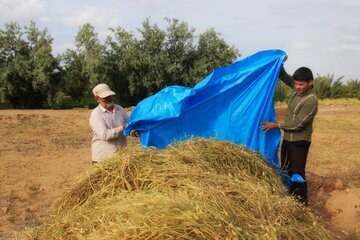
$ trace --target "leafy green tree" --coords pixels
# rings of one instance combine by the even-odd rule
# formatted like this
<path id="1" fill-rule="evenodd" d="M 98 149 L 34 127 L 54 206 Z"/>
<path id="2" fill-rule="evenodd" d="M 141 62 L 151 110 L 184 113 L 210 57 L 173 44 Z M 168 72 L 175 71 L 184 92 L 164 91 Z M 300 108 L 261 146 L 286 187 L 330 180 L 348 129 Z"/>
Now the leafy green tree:
<path id="1" fill-rule="evenodd" d="M 178 21 L 177 19 L 170 19 L 166 18 L 167 26 L 165 30 L 161 29 L 157 24 L 151 24 L 148 18 L 142 24 L 142 28 L 138 30 L 140 37 L 139 39 L 135 38 L 133 33 L 126 32 L 123 28 L 112 29 L 113 36 L 108 38 L 106 44 L 106 73 L 107 79 L 115 88 L 117 92 L 124 96 L 128 96 L 124 91 L 130 92 L 130 99 L 123 99 L 124 103 L 135 104 L 142 99 L 155 93 L 165 87 L 173 85 L 192 86 L 201 80 L 215 68 L 232 63 L 239 55 L 236 49 L 226 44 L 213 29 L 209 30 L 199 36 L 199 43 L 195 43 L 194 29 L 189 28 L 187 23 Z"/>
<path id="2" fill-rule="evenodd" d="M 275 94 L 275 102 L 283 102 L 287 101 L 292 91 L 292 89 L 286 85 L 286 84 L 279 80 L 278 79 L 278 83 L 276 87 Z"/>
<path id="3" fill-rule="evenodd" d="M 51 46 L 53 39 L 47 34 L 47 30 L 39 31 L 36 27 L 35 23 L 31 22 L 29 26 L 25 26 L 23 30 L 17 23 L 5 24 L 5 30 L 0 30 L 0 62 L 1 66 L 0 71 L 0 81 L 1 85 L 0 92 L 1 100 L 7 102 L 14 108 L 35 108 L 42 107 L 45 102 L 56 92 L 56 85 L 61 79 L 58 73 L 58 63 L 51 53 Z"/>
<path id="4" fill-rule="evenodd" d="M 356 98 L 360 99 L 360 80 L 351 79 L 351 80 L 347 82 L 346 87 L 346 97 L 351 98 Z"/>
<path id="5" fill-rule="evenodd" d="M 68 49 L 60 57 L 65 70 L 65 84 L 63 87 L 63 92 L 73 98 L 78 98 L 82 96 L 90 94 L 91 89 L 97 84 L 102 82 L 106 82 L 104 59 L 105 57 L 105 46 L 100 43 L 97 33 L 95 33 L 94 28 L 91 24 L 87 23 L 80 27 L 75 37 L 76 50 Z"/>
<path id="6" fill-rule="evenodd" d="M 47 102 L 51 104 L 51 99 L 56 95 L 59 90 L 59 88 L 63 83 L 62 73 L 59 64 L 59 60 L 55 58 L 52 54 L 52 43 L 53 39 L 47 34 L 47 30 L 41 31 L 38 30 L 35 23 L 31 21 L 29 28 L 27 29 L 28 41 L 30 45 L 30 61 L 33 68 L 32 73 L 33 80 L 32 85 L 35 92 L 41 92 L 47 98 Z"/>
<path id="7" fill-rule="evenodd" d="M 162 88 L 167 86 L 172 81 L 172 77 L 170 74 L 166 74 L 168 68 L 171 63 L 166 55 L 165 49 L 166 39 L 166 32 L 162 30 L 156 25 L 151 25 L 148 18 L 142 24 L 142 29 L 137 29 L 141 35 L 141 39 L 136 41 L 134 46 L 136 50 L 132 57 L 133 63 L 132 69 L 136 71 L 135 76 L 129 79 L 129 89 L 132 95 L 136 96 L 138 100 L 153 94 Z"/>
<path id="8" fill-rule="evenodd" d="M 197 82 L 203 78 L 216 68 L 222 67 L 231 64 L 236 59 L 241 56 L 236 48 L 228 45 L 224 39 L 220 38 L 220 34 L 218 34 L 214 29 L 210 29 L 205 32 L 199 35 L 199 38 L 196 51 L 195 63 L 193 67 L 193 77 Z"/>
<path id="9" fill-rule="evenodd" d="M 104 69 L 103 60 L 105 52 L 105 48 L 100 42 L 98 38 L 98 34 L 94 32 L 94 28 L 91 24 L 87 23 L 80 27 L 80 29 L 77 34 L 75 38 L 78 55 L 78 57 L 83 64 L 82 73 L 84 77 L 88 78 L 88 81 L 91 87 L 99 83 L 103 82 L 105 78 L 104 74 Z"/>
<path id="10" fill-rule="evenodd" d="M 1 86 L 0 91 L 2 102 L 8 102 L 14 106 L 18 105 L 25 100 L 22 99 L 28 94 L 26 94 L 26 90 L 32 86 L 31 81 L 26 76 L 30 75 L 28 67 L 29 47 L 27 43 L 23 38 L 23 33 L 21 27 L 15 23 L 11 23 L 9 24 L 5 24 L 5 29 L 0 31 L 0 59 L 1 66 L 0 71 L 0 80 Z"/>
<path id="11" fill-rule="evenodd" d="M 332 82 L 330 94 L 330 98 L 335 99 L 343 97 L 345 94 L 345 87 L 342 82 L 343 77 L 341 77 Z"/>
<path id="12" fill-rule="evenodd" d="M 80 59 L 76 51 L 69 49 L 67 49 L 65 53 L 61 55 L 62 62 L 65 67 L 65 76 L 64 76 L 66 84 L 62 87 L 64 94 L 73 98 L 78 98 L 82 96 L 88 89 L 89 85 L 89 81 L 85 74 L 83 74 L 83 64 Z"/>
<path id="13" fill-rule="evenodd" d="M 142 78 L 141 74 L 138 70 L 142 64 L 138 56 L 138 44 L 136 39 L 133 34 L 126 31 L 120 27 L 114 29 L 110 29 L 112 32 L 112 36 L 108 36 L 105 45 L 106 45 L 105 70 L 106 80 L 117 93 L 115 97 L 121 104 L 129 106 L 134 105 L 141 99 L 137 96 L 142 96 L 147 93 L 139 93 L 139 90 L 142 85 L 141 81 L 135 82 Z M 134 84 L 134 85 L 130 87 L 130 82 Z"/>
<path id="14" fill-rule="evenodd" d="M 196 53 L 194 43 L 194 35 L 195 29 L 189 27 L 186 22 L 180 22 L 179 20 L 175 19 L 166 18 L 165 20 L 168 24 L 166 31 L 166 35 L 165 44 L 163 52 L 164 56 L 164 74 L 163 72 L 164 77 L 163 86 L 179 85 L 188 86 L 193 86 L 194 80 L 189 72 L 194 68 L 194 64 Z"/>
<path id="15" fill-rule="evenodd" d="M 344 78 L 342 77 L 339 78 L 334 81 L 334 73 L 333 75 L 321 76 L 317 75 L 319 76 L 315 79 L 315 88 L 317 95 L 319 99 L 334 98 L 339 98 L 343 96 L 344 94 L 345 89 L 341 81 Z"/>
<path id="16" fill-rule="evenodd" d="M 325 77 L 317 76 L 319 77 L 315 78 L 315 87 L 316 93 L 318 98 L 321 99 L 329 98 L 330 96 L 331 85 L 332 81 L 329 77 L 330 76 Z"/>

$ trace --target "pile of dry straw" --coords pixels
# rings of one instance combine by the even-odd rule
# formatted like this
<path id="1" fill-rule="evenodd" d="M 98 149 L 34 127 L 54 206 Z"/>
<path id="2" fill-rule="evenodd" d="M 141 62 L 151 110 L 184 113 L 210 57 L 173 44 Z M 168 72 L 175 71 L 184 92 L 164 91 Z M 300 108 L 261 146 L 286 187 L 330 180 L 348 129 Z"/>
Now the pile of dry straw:
<path id="1" fill-rule="evenodd" d="M 152 149 L 144 151 L 134 147 L 121 152 L 111 160 L 95 166 L 78 180 L 55 204 L 51 217 L 38 228 L 26 234 L 28 239 L 177 239 L 330 239 L 329 235 L 317 218 L 308 210 L 289 197 L 277 174 L 265 163 L 259 155 L 240 146 L 221 141 L 198 139 L 177 144 L 165 150 Z"/>

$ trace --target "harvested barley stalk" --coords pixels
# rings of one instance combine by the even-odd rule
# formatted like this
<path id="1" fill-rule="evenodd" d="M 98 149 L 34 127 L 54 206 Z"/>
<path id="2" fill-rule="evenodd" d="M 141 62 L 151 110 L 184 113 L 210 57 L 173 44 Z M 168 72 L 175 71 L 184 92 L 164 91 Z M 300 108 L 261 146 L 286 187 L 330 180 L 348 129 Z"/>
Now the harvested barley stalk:
<path id="1" fill-rule="evenodd" d="M 121 151 L 113 158 L 95 166 L 88 172 L 82 175 L 54 205 L 51 217 L 39 227 L 27 233 L 28 239 L 331 239 L 329 234 L 315 215 L 289 196 L 278 175 L 258 154 L 238 145 L 216 140 L 194 139 L 173 145 L 164 150 L 142 150 L 131 148 Z"/>

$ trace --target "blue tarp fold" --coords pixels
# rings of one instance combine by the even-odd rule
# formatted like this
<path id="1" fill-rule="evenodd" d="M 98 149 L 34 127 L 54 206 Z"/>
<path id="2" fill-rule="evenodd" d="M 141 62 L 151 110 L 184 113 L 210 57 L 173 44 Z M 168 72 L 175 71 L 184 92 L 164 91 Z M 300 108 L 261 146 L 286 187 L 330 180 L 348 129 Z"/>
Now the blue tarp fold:
<path id="1" fill-rule="evenodd" d="M 224 140 L 243 145 L 250 149 L 261 153 L 273 166 L 278 167 L 278 160 L 277 153 L 281 135 L 279 129 L 274 129 L 266 133 L 259 129 L 260 123 L 267 121 L 276 121 L 274 106 L 274 94 L 279 73 L 286 53 L 280 50 L 269 50 L 259 52 L 229 66 L 216 69 L 208 76 L 192 88 L 177 86 L 168 87 L 138 103 L 131 114 L 129 122 L 125 130 L 125 135 L 129 135 L 131 130 L 139 130 L 141 135 L 140 140 L 142 145 L 163 148 L 174 141 L 183 140 L 193 137 L 200 137 Z"/>

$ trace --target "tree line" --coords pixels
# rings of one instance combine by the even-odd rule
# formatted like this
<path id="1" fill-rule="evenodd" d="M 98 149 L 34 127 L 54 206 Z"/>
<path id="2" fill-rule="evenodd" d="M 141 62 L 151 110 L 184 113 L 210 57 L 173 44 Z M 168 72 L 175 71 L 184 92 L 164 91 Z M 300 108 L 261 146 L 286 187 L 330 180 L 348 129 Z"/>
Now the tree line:
<path id="1" fill-rule="evenodd" d="M 75 36 L 75 47 L 55 56 L 52 53 L 53 38 L 48 34 L 47 29 L 39 30 L 34 21 L 23 27 L 14 22 L 5 24 L 4 28 L 0 29 L 0 105 L 15 108 L 45 108 L 62 107 L 68 99 L 91 99 L 91 89 L 98 83 L 107 83 L 117 93 L 116 98 L 123 106 L 134 106 L 141 100 L 168 86 L 177 85 L 192 87 L 210 73 L 213 69 L 231 64 L 241 56 L 238 49 L 230 45 L 213 29 L 209 29 L 195 36 L 195 29 L 190 27 L 187 23 L 175 19 L 165 18 L 166 24 L 165 29 L 160 28 L 157 24 L 152 24 L 149 19 L 145 19 L 135 33 L 127 31 L 121 27 L 110 28 L 110 33 L 103 43 L 99 40 L 98 35 L 92 25 L 88 23 L 81 26 Z M 345 85 L 338 79 L 333 82 L 333 76 L 318 77 L 316 81 L 317 89 L 321 91 L 320 98 L 355 97 L 360 98 L 359 80 L 352 80 Z M 276 100 L 283 100 L 286 96 L 287 92 L 282 91 L 283 86 L 279 83 L 276 92 Z"/>
<path id="2" fill-rule="evenodd" d="M 69 49 L 55 57 L 52 53 L 52 44 L 53 40 L 46 30 L 39 30 L 34 22 L 22 28 L 16 23 L 5 24 L 5 29 L 0 29 L 0 81 L 1 85 L 0 92 L 1 103 L 7 102 L 11 108 L 37 108 L 46 105 L 51 107 L 59 105 L 64 99 L 69 98 L 77 99 L 91 94 L 91 90 L 96 84 L 104 82 L 110 85 L 117 94 L 115 99 L 125 106 L 130 106 L 168 86 L 173 85 L 193 86 L 215 68 L 230 64 L 240 57 L 239 51 L 225 42 L 213 28 L 195 36 L 195 29 L 189 27 L 187 23 L 174 19 L 166 18 L 166 29 L 162 29 L 156 24 L 151 24 L 147 18 L 135 34 L 119 27 L 110 30 L 111 34 L 107 36 L 105 42 L 101 43 L 92 25 L 88 23 L 80 27 L 75 37 L 75 49 Z"/>
<path id="3" fill-rule="evenodd" d="M 352 79 L 346 82 L 347 83 L 342 82 L 343 77 L 338 77 L 340 78 L 335 79 L 333 73 L 332 75 L 328 74 L 329 75 L 323 76 L 317 75 L 314 80 L 314 86 L 318 99 L 330 99 L 351 98 L 360 99 L 360 80 Z M 283 82 L 279 81 L 279 82 L 276 88 L 275 95 L 275 101 L 280 102 L 287 101 L 291 93 L 291 89 L 286 86 Z"/>

